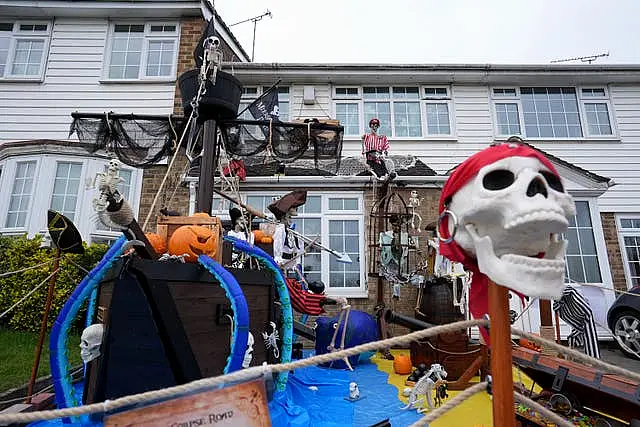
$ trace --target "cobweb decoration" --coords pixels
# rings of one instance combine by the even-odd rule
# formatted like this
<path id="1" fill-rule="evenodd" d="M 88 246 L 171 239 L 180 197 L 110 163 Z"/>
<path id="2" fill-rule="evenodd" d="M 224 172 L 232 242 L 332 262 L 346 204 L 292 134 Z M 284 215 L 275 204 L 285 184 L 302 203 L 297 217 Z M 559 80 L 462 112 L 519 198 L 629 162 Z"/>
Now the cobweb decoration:
<path id="1" fill-rule="evenodd" d="M 75 132 L 81 142 L 89 144 L 91 152 L 103 149 L 114 153 L 120 161 L 132 167 L 141 168 L 149 167 L 169 155 L 174 150 L 177 137 L 181 129 L 181 120 L 171 117 L 106 114 L 102 115 L 92 114 L 72 113 L 73 120 L 69 134 L 70 138 Z"/>
<path id="2" fill-rule="evenodd" d="M 254 162 L 277 162 L 290 165 L 301 160 L 311 160 L 316 168 L 335 173 L 339 170 L 342 148 L 344 128 L 342 126 L 315 122 L 310 123 L 296 123 L 275 121 L 237 120 L 227 120 L 219 123 L 224 142 L 224 148 L 229 156 L 234 157 L 250 158 Z"/>

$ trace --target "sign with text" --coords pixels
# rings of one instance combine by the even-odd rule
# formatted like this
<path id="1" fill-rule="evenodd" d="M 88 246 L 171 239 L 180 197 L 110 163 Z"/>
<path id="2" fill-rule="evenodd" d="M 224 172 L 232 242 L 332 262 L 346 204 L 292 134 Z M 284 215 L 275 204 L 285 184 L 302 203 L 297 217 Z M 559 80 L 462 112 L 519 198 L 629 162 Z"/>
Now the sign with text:
<path id="1" fill-rule="evenodd" d="M 268 409 L 264 381 L 260 379 L 249 382 L 235 385 L 216 390 L 202 392 L 115 414 L 105 417 L 104 427 L 149 426 L 183 427 L 214 426 L 271 427 Z"/>

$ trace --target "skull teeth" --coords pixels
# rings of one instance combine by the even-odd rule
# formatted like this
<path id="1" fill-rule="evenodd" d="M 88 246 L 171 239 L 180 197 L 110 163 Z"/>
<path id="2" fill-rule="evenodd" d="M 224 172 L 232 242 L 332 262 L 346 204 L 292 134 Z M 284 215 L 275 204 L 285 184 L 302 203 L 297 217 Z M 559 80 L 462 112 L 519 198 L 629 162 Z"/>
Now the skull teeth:
<path id="1" fill-rule="evenodd" d="M 556 270 L 563 273 L 565 266 L 564 260 L 549 259 L 541 258 L 534 258 L 520 255 L 512 254 L 506 254 L 499 258 L 505 262 L 512 264 L 516 264 L 525 265 L 539 269 Z"/>
<path id="2" fill-rule="evenodd" d="M 526 224 L 530 222 L 539 221 L 558 221 L 564 224 L 568 224 L 568 223 L 563 213 L 556 210 L 536 210 L 519 216 L 507 223 L 504 227 L 507 230 Z"/>

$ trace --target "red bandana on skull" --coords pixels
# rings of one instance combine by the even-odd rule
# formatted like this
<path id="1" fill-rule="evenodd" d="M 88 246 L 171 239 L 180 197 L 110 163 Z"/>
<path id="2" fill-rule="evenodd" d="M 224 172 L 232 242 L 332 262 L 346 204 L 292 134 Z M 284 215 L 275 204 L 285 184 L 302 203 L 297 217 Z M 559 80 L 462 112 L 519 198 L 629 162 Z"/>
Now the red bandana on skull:
<path id="1" fill-rule="evenodd" d="M 481 168 L 508 157 L 530 157 L 538 160 L 554 174 L 559 177 L 558 172 L 548 159 L 539 152 L 524 144 L 505 143 L 491 146 L 471 156 L 458 166 L 446 182 L 442 191 L 439 206 L 439 213 L 442 214 L 453 196 L 473 178 L 477 175 Z M 479 271 L 476 259 L 459 247 L 454 240 L 448 243 L 441 242 L 438 249 L 442 255 L 452 261 L 461 263 L 468 271 L 472 272 L 472 278 L 469 299 L 469 309 L 475 319 L 482 319 L 488 312 L 488 277 Z M 440 235 L 445 240 L 449 235 L 448 226 L 449 216 L 445 215 L 438 226 Z M 480 328 L 486 343 L 489 344 L 488 335 L 484 328 Z"/>

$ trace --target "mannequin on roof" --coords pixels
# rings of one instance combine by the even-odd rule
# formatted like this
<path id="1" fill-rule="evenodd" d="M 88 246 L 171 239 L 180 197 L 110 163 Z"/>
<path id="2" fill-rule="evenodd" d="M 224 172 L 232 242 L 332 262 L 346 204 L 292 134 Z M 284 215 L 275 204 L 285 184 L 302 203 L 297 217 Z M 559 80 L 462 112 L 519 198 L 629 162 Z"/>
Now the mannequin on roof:
<path id="1" fill-rule="evenodd" d="M 377 134 L 380 126 L 380 121 L 376 118 L 372 118 L 369 123 L 370 133 L 362 135 L 362 153 L 365 157 L 366 163 L 369 167 L 373 175 L 378 179 L 382 181 L 395 178 L 396 174 L 392 162 L 388 157 L 388 153 L 390 146 L 386 136 Z"/>

